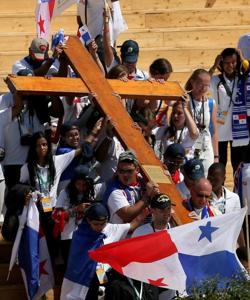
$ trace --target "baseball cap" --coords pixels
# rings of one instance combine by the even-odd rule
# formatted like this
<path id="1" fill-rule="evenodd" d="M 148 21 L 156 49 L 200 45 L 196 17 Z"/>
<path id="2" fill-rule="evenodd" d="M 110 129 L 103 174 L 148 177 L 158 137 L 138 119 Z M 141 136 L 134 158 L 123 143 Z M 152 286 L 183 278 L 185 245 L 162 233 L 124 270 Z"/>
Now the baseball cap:
<path id="1" fill-rule="evenodd" d="M 80 165 L 76 167 L 74 171 L 73 178 L 73 179 L 77 180 L 75 179 L 84 179 L 88 177 L 89 173 L 89 168 L 87 166 L 83 165 Z"/>
<path id="2" fill-rule="evenodd" d="M 124 42 L 121 47 L 121 55 L 122 61 L 123 61 L 127 63 L 136 63 L 138 59 L 139 49 L 138 43 L 136 41 L 130 40 L 128 40 Z"/>
<path id="3" fill-rule="evenodd" d="M 45 39 L 41 38 L 36 38 L 34 39 L 33 39 L 31 44 L 30 46 L 30 50 L 35 58 L 36 60 L 40 60 L 40 61 L 45 59 L 45 54 L 48 48 L 48 43 Z"/>
<path id="4" fill-rule="evenodd" d="M 130 162 L 136 164 L 134 165 L 138 165 L 138 161 L 135 155 L 132 151 L 124 151 L 124 152 L 120 154 L 118 161 L 118 163 L 123 162 Z"/>
<path id="5" fill-rule="evenodd" d="M 169 145 L 166 150 L 164 154 L 164 159 L 165 157 L 178 158 L 184 158 L 185 156 L 185 150 L 181 144 L 177 143 L 172 143 L 174 144 Z"/>
<path id="6" fill-rule="evenodd" d="M 184 164 L 183 168 L 184 174 L 188 176 L 191 180 L 197 180 L 201 178 L 205 177 L 204 171 L 204 167 L 201 161 L 202 160 L 196 159 L 190 159 Z"/>
<path id="7" fill-rule="evenodd" d="M 155 196 L 154 196 L 151 201 L 150 206 L 152 208 L 164 209 L 164 208 L 172 206 L 171 205 L 171 201 L 168 195 L 164 194 L 159 194 Z"/>
<path id="8" fill-rule="evenodd" d="M 85 217 L 86 217 L 92 220 L 103 220 L 108 219 L 109 215 L 108 211 L 105 206 L 100 203 L 94 203 L 87 209 L 85 213 Z"/>

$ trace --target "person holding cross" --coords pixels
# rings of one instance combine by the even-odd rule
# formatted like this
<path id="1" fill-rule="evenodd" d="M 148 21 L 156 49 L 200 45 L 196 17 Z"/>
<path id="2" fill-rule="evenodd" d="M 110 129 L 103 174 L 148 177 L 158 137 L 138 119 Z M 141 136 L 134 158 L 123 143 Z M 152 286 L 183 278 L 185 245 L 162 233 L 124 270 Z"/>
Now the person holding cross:
<path id="1" fill-rule="evenodd" d="M 36 76 L 53 75 L 59 72 L 59 59 L 61 54 L 63 50 L 60 46 L 56 46 L 51 57 L 50 58 L 48 53 L 49 49 L 49 44 L 44 38 L 40 38 L 33 39 L 29 48 L 29 55 L 20 60 L 16 61 L 12 68 L 12 73 L 17 74 L 21 70 L 29 70 L 32 76 Z M 66 67 L 65 70 L 66 72 Z"/>
<path id="2" fill-rule="evenodd" d="M 145 184 L 142 178 L 139 173 L 139 168 L 138 161 L 136 157 L 132 151 L 125 151 L 119 156 L 116 174 L 114 178 L 108 185 L 103 197 L 103 202 L 108 208 L 110 216 L 110 222 L 119 224 L 124 223 L 130 222 L 144 211 L 150 201 L 151 197 L 160 192 L 157 186 L 151 183 Z"/>

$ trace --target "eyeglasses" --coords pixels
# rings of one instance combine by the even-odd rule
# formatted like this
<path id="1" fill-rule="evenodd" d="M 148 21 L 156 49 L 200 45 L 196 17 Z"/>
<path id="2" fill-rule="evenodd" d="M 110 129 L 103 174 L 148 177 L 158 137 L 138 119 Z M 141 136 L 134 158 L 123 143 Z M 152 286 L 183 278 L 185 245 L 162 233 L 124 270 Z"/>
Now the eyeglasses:
<path id="1" fill-rule="evenodd" d="M 137 169 L 133 168 L 135 169 L 118 169 L 117 172 L 121 174 L 128 174 L 132 175 L 135 171 Z"/>

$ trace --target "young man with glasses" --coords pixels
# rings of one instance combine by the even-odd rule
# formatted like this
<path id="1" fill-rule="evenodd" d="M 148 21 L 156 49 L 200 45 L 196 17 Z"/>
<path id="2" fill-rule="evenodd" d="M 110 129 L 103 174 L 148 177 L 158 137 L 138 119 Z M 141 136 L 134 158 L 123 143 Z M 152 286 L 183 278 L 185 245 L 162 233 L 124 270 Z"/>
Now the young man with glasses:
<path id="1" fill-rule="evenodd" d="M 221 212 L 210 204 L 211 197 L 212 193 L 212 186 L 209 181 L 205 178 L 199 178 L 201 179 L 197 180 L 191 188 L 190 192 L 191 194 L 191 198 L 183 201 L 183 205 L 190 211 L 189 216 L 189 217 L 193 219 L 198 220 L 210 217 L 212 216 L 221 215 Z"/>
<path id="2" fill-rule="evenodd" d="M 156 194 L 160 192 L 157 186 L 151 183 L 145 184 L 145 183 L 139 173 L 139 168 L 137 159 L 133 152 L 129 151 L 125 151 L 119 156 L 116 174 L 114 178 L 108 185 L 106 191 L 104 195 L 104 202 L 107 206 L 109 210 L 110 216 L 110 223 L 116 223 L 118 224 L 130 222 L 145 210 L 148 205 L 148 201 Z"/>

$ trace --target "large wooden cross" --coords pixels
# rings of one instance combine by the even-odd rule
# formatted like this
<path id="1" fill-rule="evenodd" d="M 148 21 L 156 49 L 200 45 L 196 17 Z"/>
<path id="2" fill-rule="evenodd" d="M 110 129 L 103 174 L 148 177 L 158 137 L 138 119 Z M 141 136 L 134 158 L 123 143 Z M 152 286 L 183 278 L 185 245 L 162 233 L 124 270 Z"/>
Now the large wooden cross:
<path id="1" fill-rule="evenodd" d="M 136 98 L 178 100 L 183 95 L 183 91 L 179 84 L 175 82 L 168 82 L 164 84 L 139 81 L 132 81 L 125 83 L 115 80 L 106 80 L 96 64 L 85 48 L 81 44 L 78 38 L 71 36 L 67 42 L 67 47 L 64 51 L 68 59 L 71 66 L 79 77 L 78 79 L 60 78 L 53 78 L 49 79 L 36 77 L 16 77 L 10 76 L 5 80 L 11 91 L 15 91 L 20 94 L 79 95 L 83 95 L 92 92 L 97 95 L 93 100 L 98 107 L 106 116 L 110 116 L 114 123 L 115 132 L 125 149 L 131 149 L 135 152 L 139 162 L 142 174 L 149 180 L 158 183 L 161 192 L 169 195 L 175 205 L 173 209 L 173 218 L 177 224 L 182 224 L 190 222 L 187 210 L 183 207 L 180 195 L 170 177 L 166 173 L 161 162 L 156 156 L 153 150 L 144 138 L 140 131 L 134 128 L 132 119 L 113 92 L 119 93 L 123 97 Z"/>

